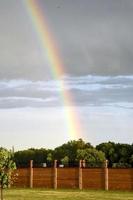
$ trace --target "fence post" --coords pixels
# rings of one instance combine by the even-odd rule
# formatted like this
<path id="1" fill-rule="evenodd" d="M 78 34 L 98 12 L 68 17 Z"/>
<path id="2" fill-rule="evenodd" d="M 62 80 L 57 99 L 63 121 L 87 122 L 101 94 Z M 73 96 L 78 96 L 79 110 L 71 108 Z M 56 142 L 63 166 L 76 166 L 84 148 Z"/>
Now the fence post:
<path id="1" fill-rule="evenodd" d="M 54 189 L 57 189 L 57 160 L 54 160 Z"/>
<path id="2" fill-rule="evenodd" d="M 105 183 L 105 190 L 108 190 L 108 160 L 105 160 L 104 165 L 104 169 Z"/>
<path id="3" fill-rule="evenodd" d="M 33 160 L 30 160 L 30 188 L 33 188 Z"/>
<path id="4" fill-rule="evenodd" d="M 79 163 L 79 189 L 82 190 L 82 160 L 80 160 Z"/>
<path id="5" fill-rule="evenodd" d="M 84 159 L 82 162 L 82 167 L 85 168 L 86 167 L 86 163 Z"/>

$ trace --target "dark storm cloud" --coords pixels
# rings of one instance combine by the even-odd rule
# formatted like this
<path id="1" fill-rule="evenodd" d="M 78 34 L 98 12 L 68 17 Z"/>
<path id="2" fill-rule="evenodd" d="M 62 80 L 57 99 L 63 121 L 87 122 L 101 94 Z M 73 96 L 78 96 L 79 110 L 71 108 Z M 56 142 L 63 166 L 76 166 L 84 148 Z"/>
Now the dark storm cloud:
<path id="1" fill-rule="evenodd" d="M 42 9 L 45 14 L 51 31 L 60 50 L 60 54 L 62 58 L 67 73 L 75 75 L 88 74 L 133 74 L 133 48 L 132 50 L 133 42 L 133 1 L 131 0 L 77 0 L 43 0 L 39 1 Z M 9 78 L 42 79 L 49 73 L 49 67 L 47 61 L 46 56 L 42 54 L 40 44 L 27 12 L 23 1 L 12 0 L 12 1 L 4 0 L 6 1 L 0 0 L 0 25 L 1 29 L 0 38 L 0 79 Z"/>
<path id="2" fill-rule="evenodd" d="M 68 0 L 66 6 L 65 2 L 67 1 L 63 1 L 62 8 L 62 16 L 64 12 L 64 17 L 59 20 L 59 24 L 63 27 L 61 33 L 57 34 L 59 38 L 62 33 L 61 40 L 59 39 L 64 58 L 66 65 L 71 72 L 80 74 L 83 73 L 116 74 L 124 74 L 133 72 L 132 61 L 133 52 L 132 48 L 133 42 L 132 36 L 133 30 L 133 20 L 132 22 L 133 5 L 132 1 L 111 1 L 107 0 L 103 1 L 93 1 L 85 0 L 81 2 L 76 0 L 72 3 Z M 63 35 L 65 32 L 65 38 L 63 41 Z M 66 45 L 64 45 L 64 40 L 66 41 Z M 56 15 L 55 17 L 52 19 L 56 19 Z"/>

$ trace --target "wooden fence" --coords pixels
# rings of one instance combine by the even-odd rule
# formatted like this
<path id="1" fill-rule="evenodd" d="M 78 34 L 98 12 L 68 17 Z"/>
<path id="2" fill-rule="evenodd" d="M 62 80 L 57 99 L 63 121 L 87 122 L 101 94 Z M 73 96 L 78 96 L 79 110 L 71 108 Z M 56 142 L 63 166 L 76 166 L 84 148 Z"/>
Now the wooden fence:
<path id="1" fill-rule="evenodd" d="M 33 168 L 32 165 L 32 160 L 30 163 L 30 168 L 20 168 L 16 170 L 17 175 L 18 174 L 17 178 L 14 183 L 13 187 L 23 187 L 28 188 L 26 187 L 34 188 L 32 187 L 55 188 L 53 189 L 62 188 L 69 188 L 90 189 L 97 189 L 114 190 L 118 189 L 119 190 L 133 190 L 133 169 L 128 169 L 108 168 L 107 166 L 107 162 L 105 162 L 105 164 L 103 168 L 85 168 L 81 165 L 81 161 L 80 160 L 79 167 L 72 167 L 74 168 L 66 167 L 62 167 L 64 168 L 57 167 L 57 163 L 55 160 L 54 167 L 48 168 L 47 167 L 41 168 Z"/>

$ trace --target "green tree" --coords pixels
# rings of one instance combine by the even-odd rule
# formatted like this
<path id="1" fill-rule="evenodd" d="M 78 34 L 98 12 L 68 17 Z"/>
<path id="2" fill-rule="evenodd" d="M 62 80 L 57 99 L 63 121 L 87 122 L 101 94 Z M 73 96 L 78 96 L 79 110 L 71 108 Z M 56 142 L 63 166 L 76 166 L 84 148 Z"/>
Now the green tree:
<path id="1" fill-rule="evenodd" d="M 132 165 L 133 167 L 133 153 L 130 157 L 129 161 L 130 160 L 131 167 Z"/>
<path id="2" fill-rule="evenodd" d="M 7 187 L 12 183 L 13 179 L 12 174 L 13 170 L 17 169 L 16 168 L 15 162 L 13 160 L 13 156 L 12 152 L 9 151 L 3 148 L 0 148 L 0 184 L 1 196 L 1 200 L 3 200 L 3 189 Z"/>
<path id="3" fill-rule="evenodd" d="M 70 162 L 72 162 L 76 161 L 77 151 L 79 149 L 83 149 L 90 148 L 92 147 L 90 143 L 86 143 L 81 139 L 77 140 L 78 141 L 74 140 L 73 140 L 66 143 L 56 148 L 55 147 L 54 154 L 54 159 L 58 159 L 56 160 L 60 161 L 66 156 L 68 157 Z"/>
<path id="4" fill-rule="evenodd" d="M 116 146 L 114 142 L 108 142 L 106 143 L 102 143 L 96 146 L 96 149 L 101 151 L 105 153 L 105 156 L 109 163 L 109 166 L 112 167 L 113 163 L 116 163 L 117 162 L 119 158 L 118 157 L 118 152 L 116 150 Z"/>
<path id="5" fill-rule="evenodd" d="M 105 160 L 105 154 L 101 151 L 99 151 L 94 148 L 88 148 L 86 149 L 79 149 L 77 152 L 77 159 L 80 160 L 84 160 L 86 161 L 88 166 L 95 167 L 97 167 L 103 165 L 103 163 Z"/>
<path id="6" fill-rule="evenodd" d="M 14 156 L 14 160 L 18 168 L 19 167 L 28 167 L 29 166 L 29 162 L 30 160 L 34 160 L 34 150 L 33 149 L 30 149 L 26 150 L 15 152 Z"/>
<path id="7" fill-rule="evenodd" d="M 69 160 L 68 156 L 65 156 L 62 160 L 61 158 L 61 162 L 64 166 L 68 166 L 69 164 Z"/>
<path id="8" fill-rule="evenodd" d="M 53 158 L 52 157 L 52 153 L 48 153 L 47 158 L 47 162 L 52 162 Z"/>
<path id="9" fill-rule="evenodd" d="M 106 158 L 109 162 L 109 166 L 112 167 L 130 167 L 132 163 L 131 161 L 132 159 L 131 160 L 131 156 L 133 153 L 133 149 L 132 145 L 127 144 L 123 144 L 111 142 L 106 142 L 108 143 L 102 143 L 96 146 L 96 149 L 99 150 L 100 150 L 105 153 Z"/>
<path id="10" fill-rule="evenodd" d="M 16 163 L 17 167 L 28 167 L 30 160 L 33 160 L 34 166 L 42 166 L 42 162 L 43 163 L 47 162 L 47 157 L 48 153 L 51 153 L 52 155 L 52 150 L 48 150 L 44 148 L 39 149 L 29 148 L 31 149 L 21 151 L 15 152 L 14 157 L 14 159 Z"/>

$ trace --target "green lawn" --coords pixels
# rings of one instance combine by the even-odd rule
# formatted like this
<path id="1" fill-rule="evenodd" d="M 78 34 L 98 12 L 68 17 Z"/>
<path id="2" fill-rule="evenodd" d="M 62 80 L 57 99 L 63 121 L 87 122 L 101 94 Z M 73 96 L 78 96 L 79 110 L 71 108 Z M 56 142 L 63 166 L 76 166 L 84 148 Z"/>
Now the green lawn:
<path id="1" fill-rule="evenodd" d="M 133 192 L 129 192 L 111 191 L 107 192 L 103 191 L 91 190 L 85 190 L 81 191 L 77 190 L 55 190 L 37 189 L 9 189 L 4 191 L 4 199 L 7 200 L 133 200 Z"/>

